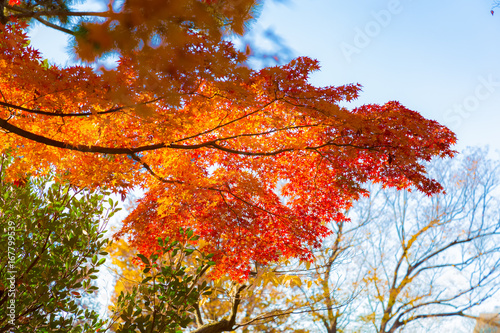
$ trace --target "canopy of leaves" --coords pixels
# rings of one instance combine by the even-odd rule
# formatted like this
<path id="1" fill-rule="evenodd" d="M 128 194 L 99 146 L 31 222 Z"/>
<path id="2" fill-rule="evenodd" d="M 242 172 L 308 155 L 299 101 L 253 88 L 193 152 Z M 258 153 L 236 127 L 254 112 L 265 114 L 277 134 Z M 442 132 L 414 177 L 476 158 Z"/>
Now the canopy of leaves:
<path id="1" fill-rule="evenodd" d="M 354 100 L 360 91 L 360 85 L 316 87 L 308 83 L 308 74 L 319 69 L 318 62 L 306 57 L 297 58 L 287 64 L 255 71 L 245 66 L 246 56 L 223 37 L 230 31 L 243 34 L 244 23 L 251 17 L 254 1 L 125 1 L 122 7 L 99 13 L 78 13 L 65 10 L 48 12 L 44 7 L 27 9 L 25 3 L 7 6 L 7 21 L 23 18 L 87 17 L 86 22 L 64 28 L 75 37 L 77 54 L 83 59 L 92 60 L 107 52 L 116 52 L 119 57 L 118 67 L 112 70 L 101 69 L 100 75 L 85 65 L 61 68 L 43 61 L 38 52 L 29 46 L 22 22 L 0 26 L 0 71 L 0 107 L 1 149 L 19 156 L 8 170 L 9 179 L 21 178 L 25 173 L 42 174 L 54 169 L 59 178 L 80 187 L 106 187 L 122 194 L 137 186 L 147 189 L 147 194 L 126 221 L 120 235 L 129 234 L 133 246 L 145 253 L 151 253 L 157 237 L 174 236 L 179 227 L 191 227 L 209 244 L 218 264 L 217 276 L 230 271 L 234 278 L 246 277 L 250 260 L 266 263 L 284 257 L 311 258 L 310 246 L 317 246 L 328 233 L 326 222 L 346 220 L 342 211 L 367 192 L 361 185 L 369 180 L 400 189 L 412 185 L 427 194 L 440 192 L 440 184 L 426 177 L 423 162 L 437 156 L 451 156 L 455 135 L 448 129 L 395 102 L 379 105 L 367 105 L 350 110 L 339 104 Z M 280 179 L 286 183 L 277 190 Z"/>

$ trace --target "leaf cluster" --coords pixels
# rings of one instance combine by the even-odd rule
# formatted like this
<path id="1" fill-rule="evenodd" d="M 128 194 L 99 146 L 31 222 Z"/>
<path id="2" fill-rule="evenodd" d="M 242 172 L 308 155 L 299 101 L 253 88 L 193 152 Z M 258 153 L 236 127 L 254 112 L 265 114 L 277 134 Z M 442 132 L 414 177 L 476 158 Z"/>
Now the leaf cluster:
<path id="1" fill-rule="evenodd" d="M 214 255 L 210 254 L 206 255 L 190 247 L 189 243 L 198 240 L 192 229 L 180 230 L 185 237 L 185 242 L 172 241 L 167 238 L 159 238 L 157 251 L 148 256 L 141 254 L 136 255 L 142 266 L 142 281 L 129 292 L 122 291 L 118 297 L 116 305 L 112 308 L 112 312 L 119 316 L 116 332 L 120 333 L 131 332 L 179 332 L 179 328 L 185 328 L 192 320 L 196 306 L 201 296 L 211 293 L 206 281 L 198 283 L 208 269 L 215 264 L 211 259 Z M 195 255 L 196 267 L 186 265 L 186 260 Z"/>
<path id="2" fill-rule="evenodd" d="M 82 302 L 82 297 L 95 293 L 97 289 L 93 282 L 105 260 L 100 256 L 108 255 L 104 250 L 108 243 L 104 236 L 102 223 L 111 218 L 118 209 L 110 200 L 108 209 L 103 205 L 104 193 L 84 191 L 76 191 L 68 184 L 51 183 L 48 178 L 28 178 L 12 183 L 5 181 L 3 172 L 10 159 L 4 155 L 1 160 L 2 164 L 2 176 L 0 190 L 0 225 L 1 231 L 0 254 L 0 285 L 5 289 L 0 298 L 0 332 L 13 328 L 18 332 L 93 332 L 103 324 L 96 311 L 87 308 Z M 15 300 L 15 315 L 12 319 L 6 305 Z"/>

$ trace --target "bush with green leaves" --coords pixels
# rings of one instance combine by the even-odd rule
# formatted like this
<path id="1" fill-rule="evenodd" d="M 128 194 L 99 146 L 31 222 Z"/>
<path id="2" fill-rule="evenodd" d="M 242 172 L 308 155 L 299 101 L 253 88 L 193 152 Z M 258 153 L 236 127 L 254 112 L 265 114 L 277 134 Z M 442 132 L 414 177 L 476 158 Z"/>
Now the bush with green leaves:
<path id="1" fill-rule="evenodd" d="M 206 281 L 202 281 L 206 271 L 216 263 L 211 260 L 212 254 L 207 255 L 190 247 L 190 244 L 198 239 L 191 230 L 179 230 L 184 236 L 185 242 L 173 241 L 169 243 L 169 239 L 158 239 L 159 250 L 148 257 L 141 254 L 137 256 L 143 264 L 143 279 L 139 285 L 134 287 L 132 291 L 127 293 L 121 292 L 113 312 L 119 317 L 116 333 L 147 332 L 183 333 L 181 328 L 185 328 L 192 320 L 198 302 L 203 295 L 211 292 Z"/>
<path id="2" fill-rule="evenodd" d="M 1 159 L 0 183 L 0 332 L 87 332 L 96 332 L 107 323 L 100 319 L 98 313 L 85 305 L 84 298 L 95 293 L 98 289 L 93 282 L 97 277 L 98 270 L 105 260 L 101 257 L 108 254 L 104 251 L 109 242 L 104 237 L 106 223 L 119 208 L 111 199 L 106 199 L 108 193 L 95 191 L 78 190 L 67 184 L 56 184 L 49 177 L 41 178 L 28 178 L 10 183 L 5 180 L 5 171 L 10 159 L 4 155 Z"/>

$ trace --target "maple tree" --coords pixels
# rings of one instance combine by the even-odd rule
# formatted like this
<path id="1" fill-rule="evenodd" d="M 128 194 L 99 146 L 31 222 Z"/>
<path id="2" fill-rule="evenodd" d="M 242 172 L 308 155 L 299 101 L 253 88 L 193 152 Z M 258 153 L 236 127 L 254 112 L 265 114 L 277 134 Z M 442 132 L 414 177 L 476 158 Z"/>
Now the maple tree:
<path id="1" fill-rule="evenodd" d="M 18 156 L 8 170 L 9 179 L 21 179 L 25 174 L 41 175 L 53 170 L 59 179 L 80 187 L 107 188 L 124 196 L 135 187 L 145 188 L 146 194 L 126 220 L 119 236 L 129 235 L 132 245 L 147 255 L 155 251 L 157 237 L 175 237 L 180 227 L 190 227 L 208 243 L 207 252 L 214 253 L 218 264 L 212 273 L 214 277 L 227 273 L 237 280 L 248 277 L 250 260 L 265 264 L 283 257 L 312 258 L 310 248 L 318 245 L 329 232 L 325 224 L 330 221 L 342 222 L 346 219 L 342 211 L 368 192 L 361 187 L 364 182 L 373 181 L 401 189 L 413 185 L 428 195 L 442 190 L 437 182 L 427 177 L 422 162 L 437 156 L 452 156 L 455 136 L 449 129 L 395 102 L 379 105 L 366 105 L 350 110 L 341 104 L 356 99 L 361 89 L 359 85 L 316 87 L 307 82 L 309 74 L 319 69 L 318 62 L 306 57 L 297 58 L 286 64 L 255 71 L 246 66 L 247 55 L 224 38 L 231 33 L 243 33 L 256 2 L 247 0 L 205 1 L 125 1 L 121 7 L 97 13 L 72 11 L 66 2 L 39 1 L 3 2 L 0 32 L 0 67 L 3 74 L 0 79 L 0 149 Z M 116 68 L 95 70 L 87 66 L 61 67 L 48 63 L 31 47 L 25 29 L 30 18 L 74 36 L 76 55 L 82 60 L 93 61 L 110 52 L 119 58 Z M 286 182 L 278 191 L 277 184 L 281 180 Z"/>

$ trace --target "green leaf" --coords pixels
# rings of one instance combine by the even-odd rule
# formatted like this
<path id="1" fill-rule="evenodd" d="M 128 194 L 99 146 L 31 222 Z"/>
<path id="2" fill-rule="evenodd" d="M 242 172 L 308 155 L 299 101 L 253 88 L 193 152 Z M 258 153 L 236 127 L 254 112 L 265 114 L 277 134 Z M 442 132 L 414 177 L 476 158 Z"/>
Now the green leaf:
<path id="1" fill-rule="evenodd" d="M 49 69 L 50 66 L 48 62 L 48 59 L 44 59 L 42 62 L 42 68 L 47 69 Z"/>
<path id="2" fill-rule="evenodd" d="M 150 263 L 147 257 L 142 254 L 138 253 L 140 254 L 137 254 L 137 257 L 140 258 L 143 263 L 149 266 L 150 264 Z"/>

